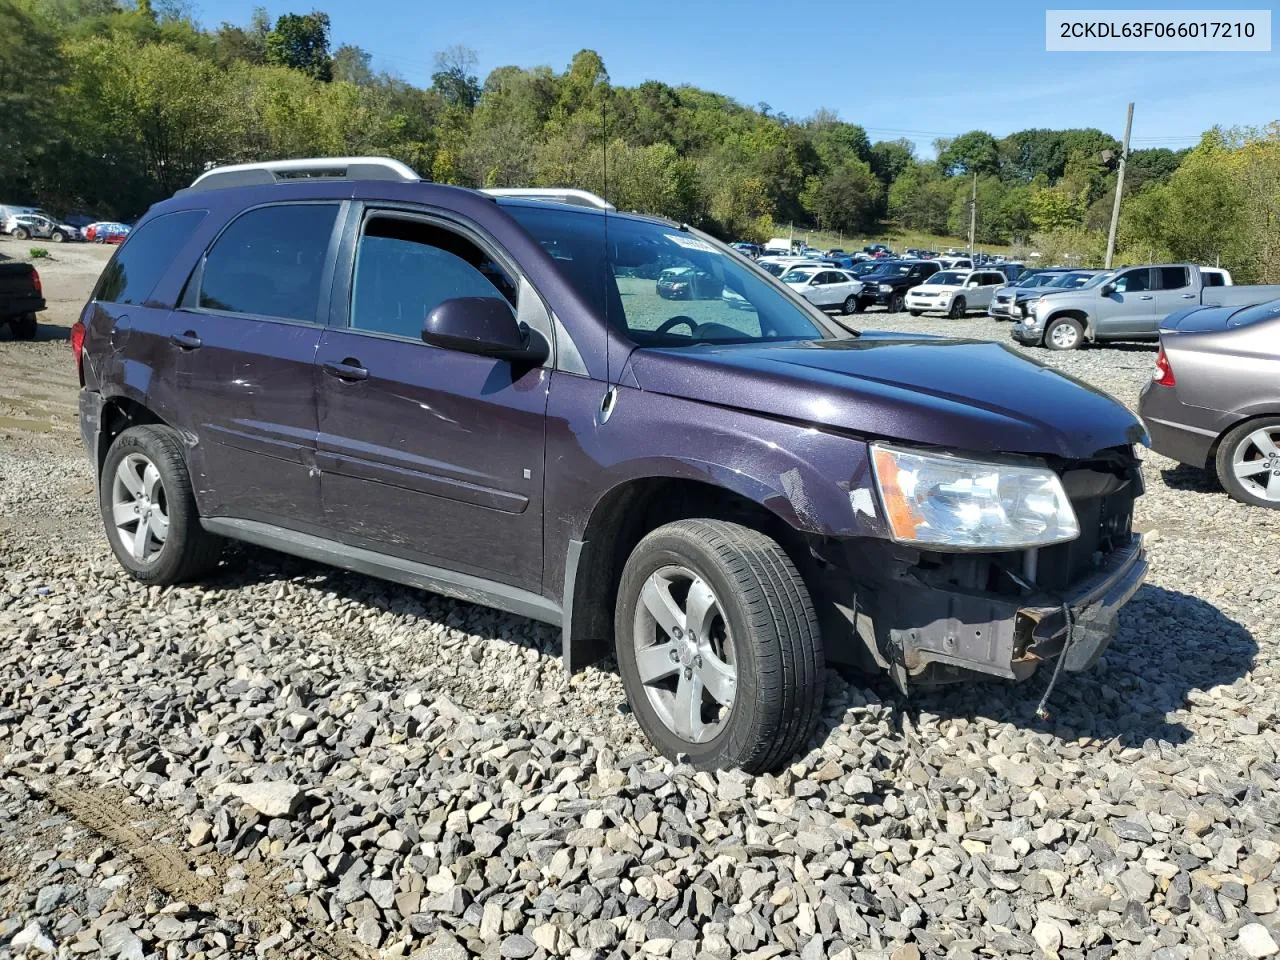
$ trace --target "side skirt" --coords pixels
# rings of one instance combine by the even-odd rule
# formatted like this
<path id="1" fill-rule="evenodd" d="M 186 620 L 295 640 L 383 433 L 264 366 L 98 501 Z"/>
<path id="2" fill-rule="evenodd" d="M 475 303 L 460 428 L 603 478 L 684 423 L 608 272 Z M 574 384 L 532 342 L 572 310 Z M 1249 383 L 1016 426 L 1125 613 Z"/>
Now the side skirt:
<path id="1" fill-rule="evenodd" d="M 296 556 L 526 617 L 557 626 L 562 624 L 562 609 L 557 603 L 532 592 L 494 581 L 384 554 L 257 521 L 231 518 L 201 518 L 201 524 L 209 532 L 232 539 L 244 541 Z"/>

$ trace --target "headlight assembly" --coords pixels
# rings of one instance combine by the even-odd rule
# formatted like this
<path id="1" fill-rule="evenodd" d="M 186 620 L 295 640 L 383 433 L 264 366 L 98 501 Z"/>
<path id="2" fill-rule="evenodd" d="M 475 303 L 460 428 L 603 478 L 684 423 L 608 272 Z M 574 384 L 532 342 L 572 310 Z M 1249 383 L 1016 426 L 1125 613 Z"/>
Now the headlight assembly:
<path id="1" fill-rule="evenodd" d="M 888 293 L 893 291 L 893 286 L 886 284 L 879 284 L 878 288 L 880 292 Z"/>
<path id="2" fill-rule="evenodd" d="M 1046 467 L 975 460 L 872 443 L 871 448 L 874 473 L 894 541 L 947 550 L 1015 550 L 1049 545 L 1075 539 L 1080 533 L 1078 520 L 1058 476 Z"/>

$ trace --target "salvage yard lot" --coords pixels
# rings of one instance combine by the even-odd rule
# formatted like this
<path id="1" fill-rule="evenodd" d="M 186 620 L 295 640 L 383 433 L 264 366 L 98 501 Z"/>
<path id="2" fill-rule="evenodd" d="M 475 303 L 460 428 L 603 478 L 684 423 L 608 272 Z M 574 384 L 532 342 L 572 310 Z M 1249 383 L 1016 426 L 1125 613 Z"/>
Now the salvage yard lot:
<path id="1" fill-rule="evenodd" d="M 1258 921 L 1280 939 L 1275 867 L 1280 857 L 1280 669 L 1280 514 L 1235 504 L 1202 475 L 1148 453 L 1136 522 L 1148 535 L 1152 576 L 1122 615 L 1120 634 L 1097 669 L 1061 679 L 1045 723 L 1033 715 L 1046 675 L 1018 687 L 992 682 L 899 697 L 886 680 L 830 677 L 824 721 L 808 752 L 779 776 L 703 775 L 655 758 L 625 708 L 620 680 L 608 669 L 562 674 L 557 631 L 531 621 L 242 546 L 229 550 L 222 572 L 202 586 L 150 590 L 126 578 L 107 550 L 76 425 L 74 368 L 64 337 L 109 250 L 70 245 L 39 265 L 51 303 L 37 343 L 0 342 L 0 952 L 55 942 L 122 956 L 255 955 L 336 957 L 485 955 L 494 957 L 628 955 L 723 958 L 732 954 L 826 956 L 1106 955 L 1107 948 L 1171 958 L 1236 956 L 1266 945 Z M 1150 344 L 1032 355 L 1134 406 L 1155 358 Z M 861 326 L 1007 340 L 1007 326 L 980 316 L 956 321 L 874 311 L 851 319 Z M 0 255 L 23 256 L 26 247 L 2 241 Z"/>

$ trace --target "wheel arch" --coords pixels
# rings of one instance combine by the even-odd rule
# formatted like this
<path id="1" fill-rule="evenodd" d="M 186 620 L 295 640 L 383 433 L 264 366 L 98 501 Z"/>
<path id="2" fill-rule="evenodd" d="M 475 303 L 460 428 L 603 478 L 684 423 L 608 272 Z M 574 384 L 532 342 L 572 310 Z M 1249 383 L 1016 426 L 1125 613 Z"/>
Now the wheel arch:
<path id="1" fill-rule="evenodd" d="M 99 475 L 111 445 L 122 432 L 130 427 L 147 424 L 172 426 L 149 407 L 141 398 L 122 392 L 105 397 L 102 406 L 94 461 L 95 475 Z"/>
<path id="2" fill-rule="evenodd" d="M 1221 446 L 1227 435 L 1238 428 L 1247 424 L 1264 419 L 1280 417 L 1280 407 L 1268 406 L 1247 408 L 1237 412 L 1237 418 L 1220 430 L 1209 449 L 1203 467 L 1210 470 L 1214 469 Z"/>
<path id="3" fill-rule="evenodd" d="M 566 559 L 563 617 L 563 660 L 571 673 L 614 653 L 613 621 L 618 586 L 625 563 L 640 540 L 654 529 L 677 520 L 699 517 L 736 522 L 766 534 L 779 543 L 803 574 L 810 559 L 809 545 L 813 534 L 799 528 L 780 511 L 776 499 L 761 498 L 744 491 L 687 476 L 647 476 L 631 478 L 610 488 L 594 503 L 580 539 L 572 541 Z"/>
<path id="4" fill-rule="evenodd" d="M 1044 321 L 1044 329 L 1047 333 L 1049 326 L 1054 322 L 1061 319 L 1075 319 L 1081 324 L 1086 339 L 1090 335 L 1092 328 L 1090 317 L 1085 311 L 1077 308 L 1065 308 L 1051 313 Z"/>

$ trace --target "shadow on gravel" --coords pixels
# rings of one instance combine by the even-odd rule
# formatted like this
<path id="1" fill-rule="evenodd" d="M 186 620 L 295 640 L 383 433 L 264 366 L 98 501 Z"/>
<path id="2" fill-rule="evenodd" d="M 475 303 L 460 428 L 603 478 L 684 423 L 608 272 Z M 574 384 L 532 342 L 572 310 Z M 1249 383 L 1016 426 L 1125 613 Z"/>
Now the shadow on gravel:
<path id="1" fill-rule="evenodd" d="M 1061 674 L 1048 704 L 1049 719 L 1041 722 L 1034 713 L 1051 675 L 1051 663 L 1022 685 L 995 681 L 919 690 L 902 703 L 905 713 L 914 720 L 921 712 L 955 718 L 980 716 L 1052 734 L 1062 740 L 1118 738 L 1124 746 L 1140 746 L 1149 739 L 1175 744 L 1187 743 L 1193 732 L 1165 715 L 1186 706 L 1191 693 L 1230 684 L 1248 674 L 1259 648 L 1251 632 L 1204 599 L 1146 584 L 1121 612 L 1119 631 L 1101 661 L 1087 672 Z"/>
<path id="2" fill-rule="evenodd" d="M 1179 463 L 1176 467 L 1161 470 L 1161 476 L 1165 485 L 1172 489 L 1196 492 L 1222 492 L 1223 489 L 1214 472 Z"/>
<path id="3" fill-rule="evenodd" d="M 1251 632 L 1204 599 L 1146 584 L 1121 612 L 1119 629 L 1104 658 L 1088 672 L 1061 674 L 1048 704 L 1050 719 L 1041 722 L 1034 713 L 1051 675 L 1051 664 L 1023 684 L 994 680 L 912 690 L 910 698 L 902 699 L 885 676 L 859 677 L 852 682 L 873 689 L 885 702 L 896 702 L 903 714 L 918 724 L 922 714 L 959 718 L 982 718 L 1048 733 L 1064 741 L 1085 738 L 1139 746 L 1150 740 L 1182 745 L 1193 735 L 1184 725 L 1167 720 L 1167 714 L 1187 706 L 1190 693 L 1233 683 L 1249 672 L 1259 648 Z M 305 579 L 308 586 L 375 609 L 421 620 L 425 631 L 434 623 L 459 628 L 481 637 L 513 643 L 559 660 L 560 630 L 528 619 L 248 545 L 234 543 L 219 574 L 207 586 L 230 590 L 250 584 Z M 820 745 L 831 731 L 821 726 L 810 746 Z"/>
<path id="4" fill-rule="evenodd" d="M 560 630 L 534 620 L 416 588 L 349 571 L 248 544 L 232 542 L 227 546 L 222 566 L 205 584 L 212 588 L 232 590 L 252 584 L 281 583 L 302 579 L 312 589 L 331 592 L 341 599 L 354 601 L 372 609 L 420 620 L 425 631 L 434 624 L 463 629 L 480 637 L 512 643 L 560 658 Z"/>
<path id="5" fill-rule="evenodd" d="M 70 327 L 57 324 L 51 324 L 41 320 L 38 324 L 37 334 L 35 340 L 39 342 L 46 341 L 68 341 L 70 336 Z M 1 324 L 0 329 L 0 342 L 9 341 L 14 339 L 7 324 Z"/>
<path id="6" fill-rule="evenodd" d="M 1091 351 L 1115 351 L 1125 353 L 1143 353 L 1152 354 L 1157 353 L 1160 345 L 1156 342 L 1126 342 L 1109 341 L 1099 344 L 1089 344 L 1087 349 Z"/>

